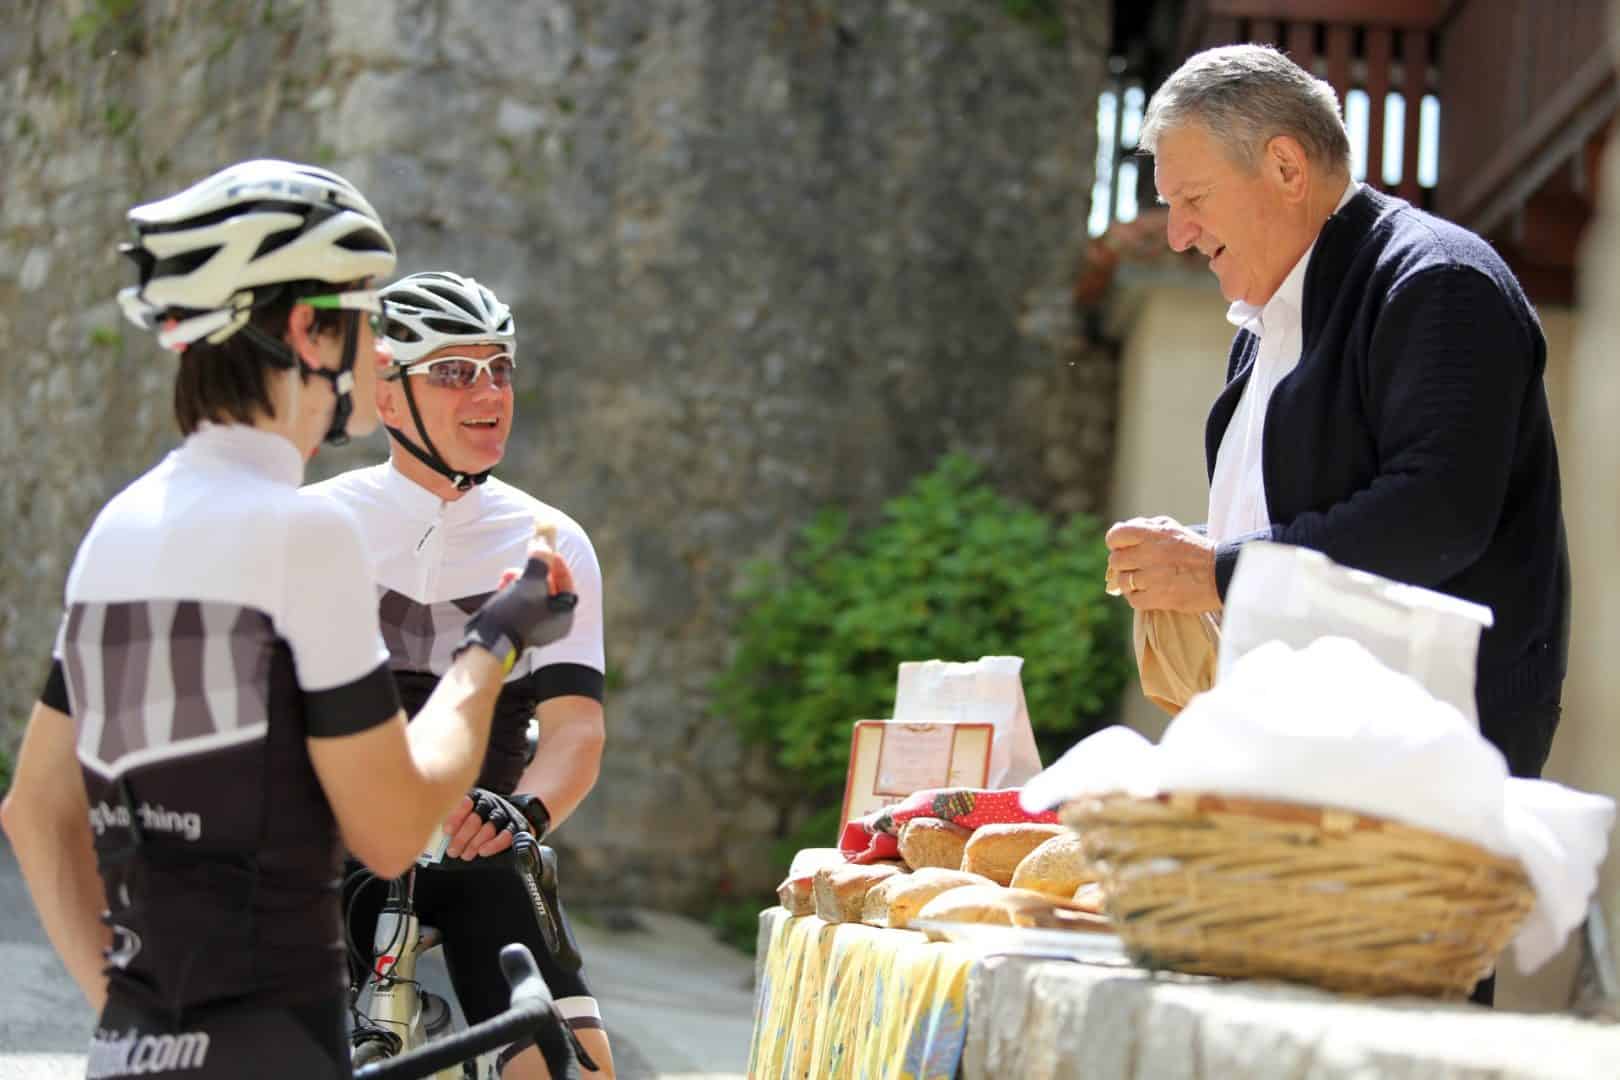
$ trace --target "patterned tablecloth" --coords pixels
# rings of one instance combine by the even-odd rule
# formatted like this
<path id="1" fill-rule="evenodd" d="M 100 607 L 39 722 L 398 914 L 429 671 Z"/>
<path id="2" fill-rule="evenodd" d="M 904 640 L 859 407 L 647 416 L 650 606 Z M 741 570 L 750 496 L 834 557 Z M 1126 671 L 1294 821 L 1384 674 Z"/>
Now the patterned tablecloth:
<path id="1" fill-rule="evenodd" d="M 791 917 L 779 909 L 766 914 L 774 919 L 758 991 L 749 1069 L 750 1080 L 953 1080 L 965 1041 L 967 982 L 976 954 L 960 945 L 928 941 L 922 933 L 852 924 L 828 924 L 813 916 Z"/>

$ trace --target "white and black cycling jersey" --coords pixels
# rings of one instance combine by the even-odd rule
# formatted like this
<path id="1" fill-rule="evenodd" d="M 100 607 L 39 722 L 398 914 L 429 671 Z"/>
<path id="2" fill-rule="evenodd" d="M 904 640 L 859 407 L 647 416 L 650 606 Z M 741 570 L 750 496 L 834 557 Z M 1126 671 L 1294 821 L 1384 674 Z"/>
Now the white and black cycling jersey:
<path id="1" fill-rule="evenodd" d="M 373 584 L 359 529 L 346 509 L 299 492 L 303 461 L 287 439 L 242 425 L 206 425 L 104 507 L 79 548 L 66 582 L 66 608 L 42 702 L 73 717 L 97 856 L 115 929 L 110 990 L 149 1005 L 175 1009 L 223 999 L 289 1001 L 329 994 L 344 983 L 336 883 L 342 852 L 335 820 L 310 762 L 306 738 L 352 734 L 388 720 L 400 709 L 377 621 Z"/>
<path id="2" fill-rule="evenodd" d="M 477 785 L 506 794 L 514 789 L 527 757 L 527 724 L 538 702 L 568 694 L 603 700 L 604 668 L 602 577 L 596 554 L 585 530 L 567 514 L 494 477 L 450 501 L 441 499 L 387 463 L 346 473 L 305 490 L 340 502 L 352 510 L 362 529 L 376 580 L 379 621 L 405 708 L 414 715 L 449 666 L 467 619 L 495 589 L 503 570 L 522 567 L 537 520 L 557 526 L 557 548 L 570 567 L 579 598 L 570 632 L 555 643 L 525 650 L 509 674 L 496 708 L 489 748 Z"/>

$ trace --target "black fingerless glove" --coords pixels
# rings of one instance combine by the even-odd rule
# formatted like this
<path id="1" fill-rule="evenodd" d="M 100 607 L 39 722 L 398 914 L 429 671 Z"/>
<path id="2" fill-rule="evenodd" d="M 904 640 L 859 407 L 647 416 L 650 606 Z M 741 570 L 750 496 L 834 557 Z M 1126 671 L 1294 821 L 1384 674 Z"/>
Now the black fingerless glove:
<path id="1" fill-rule="evenodd" d="M 467 622 L 463 638 L 454 652 L 454 657 L 473 645 L 483 647 L 500 661 L 505 671 L 510 671 L 525 648 L 549 644 L 566 636 L 572 627 L 573 612 L 579 598 L 572 592 L 549 593 L 547 562 L 539 558 L 530 558 L 521 576 L 491 596 Z"/>
<path id="2" fill-rule="evenodd" d="M 549 811 L 537 796 L 521 793 L 504 796 L 487 789 L 475 787 L 468 793 L 473 803 L 472 813 L 499 831 L 516 832 L 520 830 L 531 833 L 536 841 L 541 841 L 549 830 L 550 820 Z"/>
<path id="3" fill-rule="evenodd" d="M 485 823 L 490 825 L 498 832 L 514 832 L 521 828 L 527 829 L 527 821 L 521 811 L 506 797 L 487 789 L 475 787 L 468 794 L 473 803 L 472 813 Z"/>

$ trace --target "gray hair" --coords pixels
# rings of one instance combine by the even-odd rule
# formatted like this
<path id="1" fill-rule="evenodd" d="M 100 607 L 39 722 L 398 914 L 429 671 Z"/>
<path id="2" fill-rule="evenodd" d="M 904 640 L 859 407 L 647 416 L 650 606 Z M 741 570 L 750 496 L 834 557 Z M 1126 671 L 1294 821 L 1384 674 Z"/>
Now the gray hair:
<path id="1" fill-rule="evenodd" d="M 1189 124 L 1198 124 L 1221 144 L 1235 163 L 1252 170 L 1258 167 L 1266 142 L 1280 134 L 1298 139 L 1311 163 L 1337 171 L 1350 171 L 1350 146 L 1335 90 L 1272 47 L 1244 43 L 1210 49 L 1191 56 L 1162 84 L 1149 101 L 1138 141 L 1140 151 L 1152 154 L 1162 133 Z"/>

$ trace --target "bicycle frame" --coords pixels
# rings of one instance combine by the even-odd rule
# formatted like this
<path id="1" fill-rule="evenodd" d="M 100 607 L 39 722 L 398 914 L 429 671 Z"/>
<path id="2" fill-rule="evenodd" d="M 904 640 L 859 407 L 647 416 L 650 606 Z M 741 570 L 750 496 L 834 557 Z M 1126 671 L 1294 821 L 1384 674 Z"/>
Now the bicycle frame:
<path id="1" fill-rule="evenodd" d="M 441 862 L 450 838 L 441 831 L 405 875 L 389 883 L 389 894 L 378 917 L 366 985 L 371 991 L 363 1012 L 370 1026 L 357 1026 L 351 1037 L 351 1065 L 376 1067 L 400 1055 L 413 1055 L 439 1040 L 449 1025 L 448 1002 L 423 990 L 415 979 L 418 956 L 438 944 L 437 931 L 422 928 L 414 909 L 414 887 L 418 868 Z M 538 845 L 530 833 L 519 831 L 514 837 L 512 850 L 548 949 L 578 967 L 578 951 L 554 907 L 544 900 L 548 888 L 555 895 L 555 855 Z M 499 1080 L 495 1062 L 502 1042 L 473 1057 L 430 1073 L 412 1073 L 440 1080 Z M 594 1063 L 557 1013 L 548 1012 L 560 1043 L 548 1052 L 594 1070 Z M 526 948 L 509 945 L 527 957 L 527 969 L 550 1010 L 550 995 Z M 436 1002 L 445 1009 L 442 1024 L 429 1016 L 428 1002 Z M 507 968 L 503 950 L 503 967 L 517 992 L 519 968 Z M 498 1026 L 499 1017 L 477 1027 Z"/>
<path id="2" fill-rule="evenodd" d="M 351 1038 L 351 1063 L 357 1066 L 393 1057 L 423 1046 L 449 1026 L 449 1004 L 422 990 L 416 979 L 417 958 L 439 942 L 436 931 L 422 929 L 414 908 L 415 866 L 400 879 L 390 883 L 389 894 L 378 917 L 372 953 L 373 958 L 366 984 L 371 993 L 362 1012 L 372 1027 L 357 1027 Z M 434 1080 L 496 1080 L 495 1052 L 490 1050 L 471 1062 L 432 1073 Z M 442 1026 L 430 1018 L 427 1004 L 436 999 L 444 1010 Z M 378 1031 L 394 1036 L 394 1040 L 379 1040 Z"/>
<path id="3" fill-rule="evenodd" d="M 552 1076 L 558 1080 L 579 1080 L 578 1060 L 573 1053 L 578 1044 L 571 1036 L 566 1022 L 554 1007 L 550 993 L 529 950 L 521 944 L 511 944 L 501 949 L 500 966 L 512 991 L 508 1010 L 471 1028 L 436 1039 L 408 1053 L 361 1066 L 354 1071 L 355 1080 L 421 1080 L 464 1065 L 483 1052 L 505 1045 L 523 1034 L 532 1035 Z"/>

